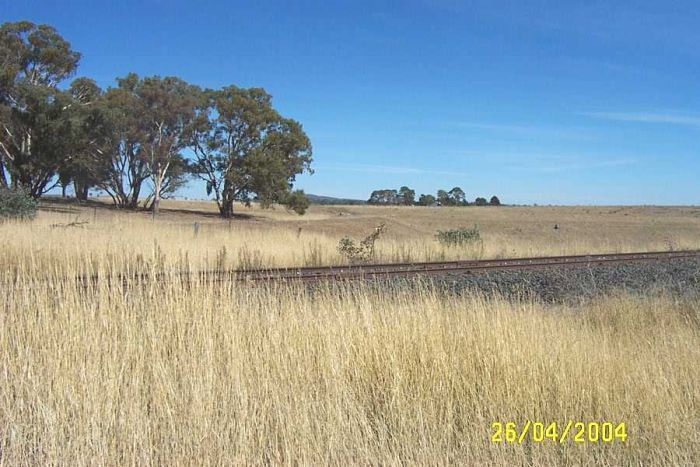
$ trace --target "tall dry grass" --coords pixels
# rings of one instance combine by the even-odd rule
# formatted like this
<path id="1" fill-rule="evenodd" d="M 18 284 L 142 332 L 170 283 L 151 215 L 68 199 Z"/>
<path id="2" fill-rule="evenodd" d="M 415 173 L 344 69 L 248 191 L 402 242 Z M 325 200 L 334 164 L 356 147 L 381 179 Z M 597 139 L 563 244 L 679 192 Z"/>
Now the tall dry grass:
<path id="1" fill-rule="evenodd" d="M 42 212 L 35 221 L 0 223 L 0 465 L 247 464 L 594 464 L 699 464 L 697 428 L 700 424 L 700 304 L 673 298 L 621 296 L 603 299 L 585 308 L 557 307 L 474 296 L 442 296 L 425 283 L 410 290 L 377 290 L 358 285 L 312 293 L 296 287 L 247 288 L 234 284 L 155 282 L 110 287 L 105 281 L 86 289 L 62 278 L 97 273 L 324 264 L 342 262 L 335 249 L 344 229 L 315 230 L 327 217 L 321 212 L 300 230 L 288 220 L 202 224 L 196 236 L 192 223 L 101 212 L 82 227 L 65 227 L 75 215 Z M 377 244 L 380 261 L 421 260 L 462 257 L 664 249 L 668 231 L 676 247 L 694 247 L 694 220 L 677 219 L 661 226 L 640 221 L 628 229 L 600 226 L 600 236 L 589 235 L 589 226 L 554 243 L 540 227 L 521 231 L 487 225 L 481 250 L 444 249 L 429 233 L 385 238 Z M 489 442 L 492 421 L 540 421 L 593 420 L 626 421 L 630 440 L 624 445 L 495 445 Z M 382 218 L 364 219 L 370 226 Z"/>
<path id="2" fill-rule="evenodd" d="M 700 462 L 697 428 L 700 421 L 700 308 L 697 303 L 662 298 L 611 297 L 583 309 L 508 302 L 494 298 L 441 296 L 426 285 L 403 291 L 377 291 L 359 285 L 312 294 L 299 288 L 241 288 L 234 284 L 181 283 L 174 282 L 110 288 L 104 283 L 90 290 L 28 281 L 4 292 L 0 314 L 0 464 L 120 465 L 311 464 L 449 464 L 560 465 L 603 464 L 691 465 Z M 627 444 L 503 446 L 490 443 L 491 422 L 496 421 L 606 420 L 627 422 L 629 437 Z"/>
<path id="3" fill-rule="evenodd" d="M 190 221 L 172 220 L 167 217 L 153 221 L 141 215 L 101 211 L 94 221 L 89 210 L 78 215 L 43 212 L 32 222 L 0 222 L 0 271 L 6 275 L 32 277 L 99 272 L 117 273 L 147 271 L 156 268 L 167 271 L 327 265 L 347 263 L 337 249 L 339 240 L 348 233 L 358 240 L 371 232 L 379 222 L 390 222 L 387 234 L 376 242 L 376 262 L 398 262 L 559 255 L 601 252 L 658 251 L 672 249 L 700 248 L 700 227 L 693 216 L 656 224 L 649 220 L 625 229 L 603 224 L 560 233 L 551 229 L 547 211 L 541 211 L 542 224 L 522 232 L 517 218 L 510 222 L 495 208 L 490 215 L 499 222 L 482 228 L 482 241 L 462 246 L 444 246 L 434 236 L 435 230 L 441 227 L 437 220 L 425 218 L 427 232 L 406 236 L 404 231 L 413 228 L 391 223 L 392 210 L 387 209 L 384 217 L 361 218 L 359 229 L 351 222 L 319 231 L 318 226 L 326 222 L 320 213 L 301 227 L 284 220 L 269 220 L 221 222 L 191 215 Z M 449 227 L 449 217 L 456 208 L 442 211 L 445 228 Z M 402 208 L 407 222 L 418 209 Z M 87 222 L 73 227 L 66 226 L 77 219 Z M 479 208 L 461 208 L 461 211 L 479 212 Z"/>

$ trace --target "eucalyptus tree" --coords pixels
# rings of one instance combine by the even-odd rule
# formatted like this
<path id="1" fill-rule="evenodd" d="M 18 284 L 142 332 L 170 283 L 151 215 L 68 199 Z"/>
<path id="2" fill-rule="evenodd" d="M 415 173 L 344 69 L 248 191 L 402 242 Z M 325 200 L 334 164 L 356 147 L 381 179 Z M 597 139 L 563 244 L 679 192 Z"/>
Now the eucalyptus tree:
<path id="1" fill-rule="evenodd" d="M 68 106 L 71 111 L 70 116 L 72 133 L 65 133 L 62 138 L 71 138 L 71 154 L 58 169 L 58 178 L 64 193 L 67 186 L 73 182 L 76 199 L 87 200 L 89 189 L 98 185 L 107 177 L 108 163 L 108 155 L 114 140 L 114 130 L 113 123 L 102 101 L 104 95 L 103 90 L 91 79 L 82 77 L 74 80 L 70 85 L 68 92 L 73 100 Z"/>
<path id="2" fill-rule="evenodd" d="M 448 193 L 452 205 L 456 205 L 458 206 L 462 205 L 466 205 L 466 196 L 464 191 L 459 187 L 453 187 Z"/>
<path id="3" fill-rule="evenodd" d="M 452 200 L 448 192 L 444 190 L 441 189 L 437 191 L 437 199 L 438 203 L 442 206 L 449 206 L 452 204 Z"/>
<path id="4" fill-rule="evenodd" d="M 24 186 L 35 199 L 55 186 L 55 174 L 71 153 L 71 138 L 61 137 L 72 132 L 70 113 L 71 96 L 57 87 L 75 72 L 81 55 L 72 49 L 70 45 L 52 26 L 38 25 L 28 21 L 3 23 L 0 27 L 0 122 L 0 185 Z"/>
<path id="5" fill-rule="evenodd" d="M 302 214 L 309 203 L 301 191 L 291 192 L 296 175 L 306 172 L 311 173 L 312 150 L 310 141 L 298 122 L 282 116 L 273 108 L 271 96 L 261 88 L 243 88 L 229 86 L 219 90 L 207 90 L 201 95 L 194 126 L 190 135 L 190 144 L 194 157 L 191 169 L 194 174 L 205 181 L 207 193 L 213 195 L 222 217 L 229 218 L 233 216 L 234 201 L 249 204 L 254 196 L 265 208 L 274 203 L 281 203 Z"/>
<path id="6" fill-rule="evenodd" d="M 415 194 L 416 196 L 415 190 L 411 189 L 406 186 L 401 186 L 398 192 L 399 198 L 399 202 L 404 205 L 408 205 L 409 206 L 415 204 Z"/>
<path id="7" fill-rule="evenodd" d="M 143 185 L 150 178 L 150 170 L 142 146 L 143 137 L 139 123 L 139 116 L 137 111 L 139 107 L 135 89 L 138 78 L 134 75 L 130 75 L 125 78 L 118 80 L 118 86 L 107 90 L 101 98 L 99 104 L 105 115 L 109 120 L 111 125 L 111 140 L 106 155 L 106 168 L 105 175 L 98 186 L 111 197 L 114 204 L 121 207 L 134 209 L 138 206 Z"/>
<path id="8" fill-rule="evenodd" d="M 108 168 L 100 187 L 111 196 L 115 204 L 135 209 L 139 204 L 145 182 L 151 180 L 152 192 L 146 199 L 146 204 L 157 213 L 160 199 L 178 187 L 185 177 L 187 164 L 182 153 L 190 141 L 189 135 L 196 115 L 195 110 L 200 90 L 176 77 L 152 77 L 140 78 L 133 72 L 118 80 L 118 87 L 108 89 L 102 100 L 102 106 L 107 112 L 114 128 L 113 144 L 107 158 Z"/>
<path id="9" fill-rule="evenodd" d="M 367 202 L 368 204 L 379 205 L 390 205 L 399 204 L 403 202 L 403 198 L 399 196 L 399 193 L 394 189 L 382 189 L 378 190 L 374 190 L 371 194 Z"/>
<path id="10" fill-rule="evenodd" d="M 149 170 L 153 186 L 151 208 L 154 212 L 158 211 L 161 197 L 171 191 L 179 185 L 185 175 L 185 159 L 182 152 L 189 144 L 189 136 L 195 117 L 195 108 L 198 101 L 199 89 L 176 77 L 162 77 L 154 76 L 144 78 L 137 83 L 136 88 L 138 121 L 142 138 L 141 145 Z"/>
<path id="11" fill-rule="evenodd" d="M 430 194 L 421 194 L 417 203 L 418 205 L 423 206 L 431 206 L 436 203 L 436 197 Z"/>

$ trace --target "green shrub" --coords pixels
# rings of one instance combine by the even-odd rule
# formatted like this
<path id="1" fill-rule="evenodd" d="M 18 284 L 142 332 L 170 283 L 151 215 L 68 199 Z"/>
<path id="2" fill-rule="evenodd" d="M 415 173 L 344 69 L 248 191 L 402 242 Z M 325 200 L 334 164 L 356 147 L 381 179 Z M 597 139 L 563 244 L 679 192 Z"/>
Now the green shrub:
<path id="1" fill-rule="evenodd" d="M 297 190 L 289 193 L 285 196 L 282 203 L 287 209 L 295 212 L 300 215 L 304 215 L 310 204 L 310 200 L 306 196 L 303 190 Z"/>
<path id="2" fill-rule="evenodd" d="M 11 218 L 30 219 L 35 217 L 37 208 L 38 202 L 34 199 L 23 189 L 16 189 L 0 188 L 0 218 Z"/>
<path id="3" fill-rule="evenodd" d="M 436 237 L 441 244 L 451 246 L 462 245 L 476 242 L 481 239 L 479 229 L 476 225 L 471 228 L 465 228 L 440 231 L 437 232 Z"/>

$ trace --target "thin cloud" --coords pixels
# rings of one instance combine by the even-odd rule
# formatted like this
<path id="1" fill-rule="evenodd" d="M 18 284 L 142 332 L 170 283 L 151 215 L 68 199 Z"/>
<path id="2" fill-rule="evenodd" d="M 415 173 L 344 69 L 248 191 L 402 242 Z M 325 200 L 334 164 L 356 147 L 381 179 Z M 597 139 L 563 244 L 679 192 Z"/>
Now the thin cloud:
<path id="1" fill-rule="evenodd" d="M 469 174 L 451 171 L 446 171 L 418 168 L 395 166 L 390 166 L 367 164 L 349 164 L 340 163 L 336 164 L 323 164 L 315 165 L 314 168 L 318 170 L 349 171 L 353 172 L 374 173 L 393 174 L 397 175 L 406 174 L 412 174 L 419 175 L 424 174 L 462 176 L 469 176 Z"/>
<path id="2" fill-rule="evenodd" d="M 524 166 L 511 165 L 506 168 L 516 171 L 524 171 L 544 173 L 556 173 L 572 171 L 579 171 L 610 168 L 634 165 L 639 161 L 634 158 L 621 158 L 617 159 L 613 159 L 597 161 L 582 161 L 567 163 Z"/>
<path id="3" fill-rule="evenodd" d="M 692 115 L 675 113 L 661 113 L 629 112 L 586 112 L 582 114 L 592 117 L 609 120 L 628 122 L 656 123 L 692 126 L 700 127 L 700 116 L 696 115 Z"/>
<path id="4" fill-rule="evenodd" d="M 453 126 L 461 128 L 487 131 L 498 133 L 504 133 L 522 137 L 549 137 L 580 139 L 588 138 L 591 136 L 589 131 L 575 128 L 553 127 L 551 126 L 537 125 L 505 124 L 493 123 L 467 122 L 453 122 Z"/>
<path id="5" fill-rule="evenodd" d="M 483 158 L 492 160 L 495 165 L 498 160 L 504 161 L 499 166 L 512 171 L 542 173 L 558 173 L 563 172 L 602 169 L 634 165 L 639 161 L 634 158 L 621 158 L 601 160 L 586 160 L 579 157 L 556 156 L 510 155 L 505 158 L 510 159 L 516 156 L 519 161 L 529 161 L 529 164 L 506 163 L 502 156 L 494 155 L 488 157 L 484 154 Z M 378 165 L 370 164 L 355 164 L 338 163 L 334 164 L 316 164 L 315 169 L 321 170 L 402 175 L 434 175 L 468 177 L 474 176 L 468 173 L 445 170 L 439 170 L 411 167 Z"/>

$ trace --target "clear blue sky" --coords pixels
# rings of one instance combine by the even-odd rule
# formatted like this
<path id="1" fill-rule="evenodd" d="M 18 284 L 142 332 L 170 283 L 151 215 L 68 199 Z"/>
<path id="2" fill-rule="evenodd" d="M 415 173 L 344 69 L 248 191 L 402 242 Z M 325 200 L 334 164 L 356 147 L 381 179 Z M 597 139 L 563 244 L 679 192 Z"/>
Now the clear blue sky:
<path id="1" fill-rule="evenodd" d="M 470 198 L 496 194 L 509 203 L 616 204 L 699 204 L 700 195 L 700 2 L 658 1 L 506 1 L 409 0 L 403 1 L 248 1 L 123 0 L 119 2 L 0 0 L 0 21 L 25 19 L 54 25 L 83 55 L 78 75 L 90 76 L 106 87 L 131 70 L 142 75 L 176 75 L 201 86 L 262 86 L 271 93 L 280 112 L 301 122 L 313 142 L 315 175 L 299 177 L 297 185 L 310 193 L 366 199 L 375 188 L 397 188 L 405 183 L 421 194 L 460 185 Z M 182 194 L 203 198 L 202 185 L 196 182 Z"/>

